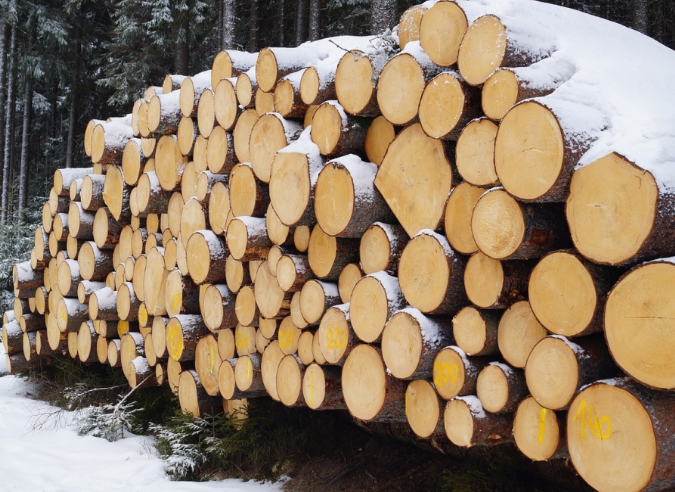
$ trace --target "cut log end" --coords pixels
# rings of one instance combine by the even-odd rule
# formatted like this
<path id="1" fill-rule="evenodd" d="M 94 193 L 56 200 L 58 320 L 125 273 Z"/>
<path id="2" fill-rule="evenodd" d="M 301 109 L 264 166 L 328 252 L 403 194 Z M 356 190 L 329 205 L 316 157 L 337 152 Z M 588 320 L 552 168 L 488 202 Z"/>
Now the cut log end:
<path id="1" fill-rule="evenodd" d="M 457 171 L 465 181 L 476 186 L 492 186 L 498 184 L 498 178 L 494 163 L 494 145 L 497 134 L 498 126 L 487 118 L 479 118 L 467 124 L 459 136 L 456 147 L 456 161 Z"/>
<path id="2" fill-rule="evenodd" d="M 442 66 L 450 66 L 457 63 L 461 43 L 468 26 L 468 22 L 465 13 L 458 4 L 451 2 L 438 2 L 423 14 L 420 25 L 419 36 L 421 46 L 435 64 Z"/>
<path id="3" fill-rule="evenodd" d="M 427 438 L 431 436 L 437 428 L 439 424 L 441 408 L 438 395 L 430 382 L 423 380 L 417 380 L 410 383 L 406 389 L 405 398 L 405 409 L 408 422 L 411 428 L 416 435 L 421 438 Z"/>
<path id="4" fill-rule="evenodd" d="M 561 430 L 556 413 L 543 407 L 537 403 L 533 397 L 528 397 L 521 402 L 516 411 L 513 426 L 513 433 L 516 445 L 523 454 L 534 461 L 546 461 L 554 457 L 561 447 L 565 448 L 561 435 Z"/>
<path id="5" fill-rule="evenodd" d="M 498 331 L 498 343 L 500 351 L 506 361 L 514 367 L 524 368 L 531 351 L 534 346 L 543 338 L 547 335 L 545 328 L 541 325 L 534 315 L 528 301 L 521 301 L 514 304 L 506 310 L 500 321 Z"/>

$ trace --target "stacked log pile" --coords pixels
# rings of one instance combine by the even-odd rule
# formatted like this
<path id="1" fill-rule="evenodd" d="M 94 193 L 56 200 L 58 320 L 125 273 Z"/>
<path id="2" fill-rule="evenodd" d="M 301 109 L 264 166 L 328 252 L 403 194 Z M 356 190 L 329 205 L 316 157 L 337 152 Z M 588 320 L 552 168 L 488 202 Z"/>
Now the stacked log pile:
<path id="1" fill-rule="evenodd" d="M 83 143 L 93 168 L 57 170 L 30 261 L 14 266 L 15 305 L 3 318 L 3 341 L 12 373 L 46 363 L 64 352 L 83 361 L 121 367 L 131 386 L 166 384 L 178 395 L 183 410 L 196 415 L 239 407 L 242 400 L 266 395 L 288 406 L 307 406 L 316 410 L 347 409 L 355 419 L 367 422 L 407 422 L 415 436 L 439 449 L 513 443 L 533 461 L 569 457 L 581 476 L 598 490 L 650 490 L 673 486 L 673 418 L 675 375 L 671 330 L 675 279 L 672 198 L 648 172 L 614 153 L 573 171 L 590 142 L 563 101 L 551 86 L 533 87 L 520 70 L 548 55 L 528 56 L 497 15 L 470 18 L 458 3 L 442 1 L 409 9 L 400 20 L 397 47 L 387 38 L 340 38 L 330 42 L 346 50 L 328 50 L 315 43 L 295 48 L 265 48 L 258 55 L 226 50 L 215 57 L 212 70 L 189 77 L 168 75 L 161 87 L 150 87 L 126 117 L 90 121 Z"/>

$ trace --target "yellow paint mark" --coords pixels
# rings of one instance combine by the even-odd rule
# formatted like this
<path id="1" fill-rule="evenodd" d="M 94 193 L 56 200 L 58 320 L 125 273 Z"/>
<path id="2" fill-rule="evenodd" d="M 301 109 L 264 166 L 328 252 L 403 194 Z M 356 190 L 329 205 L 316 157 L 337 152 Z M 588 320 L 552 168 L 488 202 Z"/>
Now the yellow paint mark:
<path id="1" fill-rule="evenodd" d="M 171 306 L 172 310 L 177 311 L 179 310 L 181 303 L 181 297 L 182 297 L 180 293 L 175 293 L 177 294 L 173 294 L 171 301 Z"/>
<path id="2" fill-rule="evenodd" d="M 173 325 L 169 325 L 167 329 L 167 337 L 169 353 L 175 361 L 179 361 L 180 358 L 184 349 L 184 344 L 179 330 L 173 327 Z"/>
<path id="3" fill-rule="evenodd" d="M 66 309 L 62 306 L 60 310 L 59 316 L 62 321 L 67 322 L 68 320 L 68 314 Z"/>
<path id="4" fill-rule="evenodd" d="M 330 350 L 340 349 L 345 347 L 347 343 L 347 336 L 346 332 L 342 329 L 338 327 L 329 328 L 326 334 L 327 342 L 327 348 Z"/>
<path id="5" fill-rule="evenodd" d="M 593 405 L 587 406 L 586 402 L 583 398 L 574 417 L 575 422 L 579 417 L 581 418 L 580 435 L 581 439 L 585 437 L 585 428 L 588 427 L 593 433 L 593 437 L 605 440 L 610 438 L 612 433 L 612 426 L 610 416 L 605 415 L 598 419 L 597 413 L 593 411 Z"/>
<path id="6" fill-rule="evenodd" d="M 541 446 L 544 440 L 545 426 L 545 416 L 546 418 L 547 409 L 545 408 L 541 408 L 540 415 L 539 423 L 538 442 Z"/>
<path id="7" fill-rule="evenodd" d="M 286 330 L 279 330 L 279 344 L 280 348 L 287 348 L 291 346 L 294 342 L 294 332 L 291 328 Z"/>
<path id="8" fill-rule="evenodd" d="M 121 337 L 129 332 L 129 323 L 125 321 L 119 321 L 118 324 L 118 335 L 121 339 Z"/>
<path id="9" fill-rule="evenodd" d="M 144 326 L 147 325 L 148 319 L 148 315 L 147 310 L 144 305 L 142 305 L 139 310 L 139 323 Z"/>
<path id="10" fill-rule="evenodd" d="M 438 360 L 434 362 L 433 372 L 434 378 L 434 384 L 437 386 L 441 386 L 449 381 L 454 384 L 458 379 L 459 371 L 457 364 L 450 365 L 446 363 L 443 363 Z"/>
<path id="11" fill-rule="evenodd" d="M 245 333 L 237 332 L 235 334 L 235 344 L 236 348 L 241 350 L 246 349 L 249 345 L 249 341 L 248 337 Z"/>

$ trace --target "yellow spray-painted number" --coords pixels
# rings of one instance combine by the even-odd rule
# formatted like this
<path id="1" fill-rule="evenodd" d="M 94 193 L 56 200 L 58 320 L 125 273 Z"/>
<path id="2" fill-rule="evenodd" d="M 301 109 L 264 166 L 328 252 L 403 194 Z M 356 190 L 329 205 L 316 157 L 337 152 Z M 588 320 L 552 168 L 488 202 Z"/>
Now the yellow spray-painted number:
<path id="1" fill-rule="evenodd" d="M 249 345 L 249 341 L 248 337 L 245 333 L 237 332 L 235 334 L 235 345 L 237 349 L 244 349 L 248 347 Z"/>
<path id="2" fill-rule="evenodd" d="M 545 426 L 545 421 L 547 410 L 546 408 L 541 408 L 540 413 L 539 423 L 538 444 L 542 444 L 544 440 Z"/>
<path id="3" fill-rule="evenodd" d="M 279 346 L 282 348 L 287 348 L 294 344 L 295 332 L 291 329 L 286 330 L 279 330 Z"/>
<path id="4" fill-rule="evenodd" d="M 593 437 L 605 440 L 610 438 L 612 433 L 612 426 L 610 417 L 606 415 L 602 416 L 599 420 L 597 414 L 594 410 L 593 405 L 587 406 L 586 400 L 582 399 L 573 420 L 581 420 L 580 437 L 585 438 L 585 430 L 587 426 L 593 432 Z"/>
<path id="5" fill-rule="evenodd" d="M 447 363 L 443 363 L 439 361 L 435 361 L 433 369 L 434 379 L 434 383 L 436 386 L 440 386 L 448 382 L 455 383 L 459 375 L 459 369 L 456 363 L 451 366 Z"/>
<path id="6" fill-rule="evenodd" d="M 139 310 L 139 323 L 144 326 L 147 325 L 148 318 L 148 314 L 146 309 L 144 308 L 146 307 L 141 307 Z"/>
<path id="7" fill-rule="evenodd" d="M 346 332 L 342 329 L 338 327 L 329 328 L 326 334 L 327 344 L 327 348 L 330 350 L 340 349 L 345 347 L 347 343 L 347 336 Z"/>

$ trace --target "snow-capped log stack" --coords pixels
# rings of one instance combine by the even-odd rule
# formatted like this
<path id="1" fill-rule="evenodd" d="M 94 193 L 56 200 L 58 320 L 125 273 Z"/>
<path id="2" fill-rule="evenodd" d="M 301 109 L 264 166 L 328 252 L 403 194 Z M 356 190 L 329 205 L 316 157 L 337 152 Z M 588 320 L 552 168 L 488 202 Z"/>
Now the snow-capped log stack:
<path id="1" fill-rule="evenodd" d="M 132 386 L 168 383 L 184 410 L 197 415 L 233 405 L 223 401 L 268 396 L 289 406 L 348 410 L 356 420 L 410 426 L 412 433 L 435 449 L 493 445 L 511 440 L 533 461 L 568 456 L 582 477 L 599 490 L 614 490 L 613 476 L 628 490 L 668 488 L 674 442 L 667 414 L 675 409 L 669 391 L 675 389 L 672 334 L 675 241 L 672 197 L 675 181 L 663 162 L 675 107 L 668 112 L 668 125 L 653 126 L 671 88 L 658 85 L 673 75 L 674 55 L 634 32 L 550 5 L 491 0 L 479 4 L 444 1 L 412 7 L 402 16 L 397 36 L 345 37 L 315 41 L 296 48 L 266 47 L 259 55 L 225 50 L 215 57 L 212 70 L 188 77 L 167 74 L 162 87 L 151 87 L 134 105 L 130 116 L 89 122 L 83 146 L 95 165 L 91 169 L 57 171 L 30 261 L 14 266 L 15 306 L 3 319 L 3 341 L 12 371 L 31 368 L 68 349 L 71 356 L 121 367 Z M 646 88 L 637 95 L 618 66 L 630 55 L 644 62 Z M 640 461 L 625 462 L 634 449 L 642 450 Z"/>

